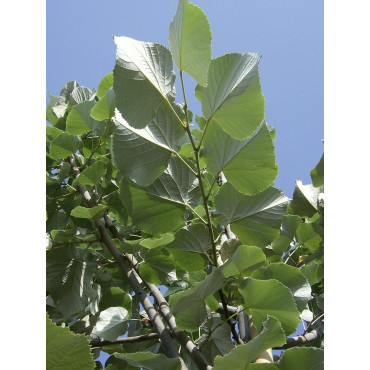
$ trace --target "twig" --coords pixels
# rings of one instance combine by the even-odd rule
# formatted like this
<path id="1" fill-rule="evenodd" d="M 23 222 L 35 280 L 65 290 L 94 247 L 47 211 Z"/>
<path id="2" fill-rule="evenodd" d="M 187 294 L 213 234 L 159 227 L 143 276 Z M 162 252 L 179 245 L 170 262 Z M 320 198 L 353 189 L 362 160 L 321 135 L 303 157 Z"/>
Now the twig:
<path id="1" fill-rule="evenodd" d="M 120 345 L 130 343 L 135 343 L 159 338 L 158 334 L 156 333 L 150 333 L 146 334 L 137 336 L 122 338 L 117 339 L 115 342 L 111 342 L 106 340 L 96 341 L 91 341 L 90 344 L 93 348 L 119 344 Z"/>

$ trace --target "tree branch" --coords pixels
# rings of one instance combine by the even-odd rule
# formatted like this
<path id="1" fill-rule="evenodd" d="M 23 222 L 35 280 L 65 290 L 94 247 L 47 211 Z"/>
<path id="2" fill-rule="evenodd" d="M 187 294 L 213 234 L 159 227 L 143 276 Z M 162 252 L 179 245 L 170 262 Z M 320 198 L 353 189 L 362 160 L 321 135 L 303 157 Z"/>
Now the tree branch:
<path id="1" fill-rule="evenodd" d="M 95 223 L 101 236 L 102 241 L 115 259 L 121 270 L 131 285 L 148 316 L 154 328 L 162 342 L 168 356 L 174 358 L 179 358 L 183 369 L 187 369 L 177 350 L 177 348 L 169 332 L 165 327 L 158 313 L 152 304 L 138 281 L 134 271 L 127 263 L 114 244 L 107 231 L 104 224 L 101 220 L 96 220 Z M 93 207 L 94 205 L 88 192 L 84 186 L 79 184 L 77 187 L 84 197 L 89 207 Z M 69 161 L 76 177 L 79 177 L 80 172 L 73 157 L 69 157 Z"/>
<path id="2" fill-rule="evenodd" d="M 287 338 L 287 343 L 284 345 L 280 347 L 275 347 L 272 349 L 277 350 L 284 350 L 289 348 L 302 346 L 309 345 L 313 342 L 320 338 L 323 332 L 324 328 L 324 324 L 322 322 L 317 328 L 308 333 L 304 335 L 294 336 L 296 337 Z"/>
<path id="3" fill-rule="evenodd" d="M 90 344 L 93 348 L 119 344 L 120 345 L 128 343 L 135 343 L 159 338 L 158 334 L 156 333 L 149 333 L 147 334 L 117 339 L 115 342 L 111 342 L 106 340 L 96 341 L 91 341 Z"/>
<path id="4" fill-rule="evenodd" d="M 211 369 L 210 365 L 199 349 L 189 337 L 182 331 L 178 329 L 175 318 L 170 311 L 168 303 L 156 285 L 147 282 L 143 280 L 150 292 L 150 293 L 156 301 L 159 307 L 159 311 L 169 327 L 171 332 L 173 336 L 188 353 L 193 360 L 200 369 Z M 113 224 L 112 221 L 106 213 L 104 217 L 107 226 L 112 233 L 114 237 L 123 242 L 123 237 L 119 233 L 117 229 Z M 136 266 L 138 262 L 134 256 L 130 254 L 125 254 L 125 258 L 127 258 L 133 266 Z"/>

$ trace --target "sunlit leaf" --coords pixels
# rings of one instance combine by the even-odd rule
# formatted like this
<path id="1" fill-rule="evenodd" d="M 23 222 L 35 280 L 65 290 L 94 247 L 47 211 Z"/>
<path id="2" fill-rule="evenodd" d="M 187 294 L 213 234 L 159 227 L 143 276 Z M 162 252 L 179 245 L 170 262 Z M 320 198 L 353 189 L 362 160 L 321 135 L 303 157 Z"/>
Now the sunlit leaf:
<path id="1" fill-rule="evenodd" d="M 125 181 L 120 185 L 120 196 L 126 210 L 136 225 L 146 231 L 153 234 L 163 233 L 172 231 L 184 225 L 185 206 L 178 203 L 172 202 L 149 194 L 143 189 L 132 183 Z"/>
<path id="2" fill-rule="evenodd" d="M 113 152 L 115 161 L 121 173 L 128 177 L 139 185 L 144 186 L 151 184 L 157 178 L 161 175 L 166 168 L 172 153 L 180 149 L 182 137 L 184 136 L 184 131 L 178 123 L 173 121 L 169 109 L 164 106 L 157 110 L 155 118 L 143 129 L 136 129 L 127 123 L 117 111 L 115 118 L 117 126 L 113 140 Z"/>
<path id="3" fill-rule="evenodd" d="M 213 125 L 207 130 L 204 141 L 204 147 L 202 151 L 202 157 L 206 163 L 210 171 L 215 175 L 222 171 L 229 182 L 241 193 L 251 195 L 255 194 L 265 189 L 272 184 L 278 172 L 278 168 L 275 163 L 274 147 L 265 123 L 262 123 L 250 138 L 241 141 L 234 139 L 223 131 L 217 125 Z"/>
<path id="4" fill-rule="evenodd" d="M 201 101 L 203 114 L 209 125 L 217 124 L 232 137 L 240 140 L 248 138 L 257 128 L 264 119 L 264 98 L 261 92 L 258 70 L 259 56 L 255 53 L 230 53 L 212 60 L 209 67 L 207 86 L 205 87 L 198 85 L 196 89 L 196 97 Z"/>
<path id="5" fill-rule="evenodd" d="M 296 268 L 283 263 L 271 263 L 268 267 L 264 267 L 257 270 L 252 274 L 252 278 L 263 280 L 275 279 L 279 281 L 289 288 L 295 300 L 297 307 L 300 312 L 306 307 L 307 303 L 311 298 L 311 288 L 309 283 L 303 274 Z"/>
<path id="6" fill-rule="evenodd" d="M 268 314 L 278 319 L 287 335 L 294 333 L 300 321 L 299 314 L 292 294 L 288 288 L 278 281 L 273 279 L 269 280 L 258 280 L 251 278 L 247 278 L 241 281 L 238 289 L 243 297 L 245 304 L 245 306 L 253 318 L 253 322 L 257 330 L 260 331 L 264 320 Z"/>
<path id="7" fill-rule="evenodd" d="M 252 196 L 245 195 L 238 193 L 228 182 L 222 186 L 215 198 L 216 213 L 220 215 L 220 222 L 226 224 L 231 224 L 231 230 L 236 234 L 243 244 L 264 247 L 270 243 L 278 236 L 281 223 L 281 219 L 285 212 L 288 202 L 288 198 L 280 191 L 271 187 L 256 195 Z"/>
<path id="8" fill-rule="evenodd" d="M 241 245 L 227 262 L 220 267 L 220 270 L 226 278 L 239 274 L 243 272 L 248 269 L 248 270 L 252 271 L 262 265 L 266 260 L 266 256 L 260 248 L 252 246 Z"/>
<path id="9" fill-rule="evenodd" d="M 95 326 L 95 333 L 100 337 L 104 339 L 112 342 L 116 340 L 120 336 L 124 334 L 127 330 L 127 325 L 126 321 L 128 320 L 129 316 L 128 312 L 125 308 L 121 307 L 111 307 L 99 313 L 99 317 Z"/>
<path id="10" fill-rule="evenodd" d="M 180 71 L 185 71 L 195 78 L 199 84 L 205 86 L 207 82 L 207 77 L 208 67 L 211 60 L 211 30 L 206 16 L 200 8 L 186 0 L 179 0 L 176 13 L 169 27 L 169 41 L 173 58 L 177 66 Z"/>
<path id="11" fill-rule="evenodd" d="M 60 133 L 52 142 L 51 140 L 50 147 L 49 156 L 54 159 L 63 159 L 68 157 L 68 156 L 73 154 L 81 147 L 82 141 L 79 137 L 73 136 L 65 132 Z"/>
<path id="12" fill-rule="evenodd" d="M 108 207 L 103 205 L 99 205 L 94 207 L 89 208 L 78 206 L 71 211 L 71 216 L 78 218 L 84 218 L 94 220 L 96 220 L 103 216 L 104 213 L 107 208 Z"/>
<path id="13" fill-rule="evenodd" d="M 169 50 L 161 44 L 139 41 L 123 36 L 119 37 L 113 37 L 117 47 L 116 60 L 116 64 L 113 72 L 114 76 L 113 88 L 115 93 L 116 101 L 116 106 L 124 118 L 132 127 L 139 128 L 143 128 L 153 119 L 158 108 L 165 101 L 167 105 L 174 100 L 175 94 L 174 82 L 176 77 L 173 71 L 173 66 L 171 54 Z"/>
<path id="14" fill-rule="evenodd" d="M 314 186 L 317 187 L 324 185 L 324 153 L 316 166 L 310 172 L 311 178 Z"/>

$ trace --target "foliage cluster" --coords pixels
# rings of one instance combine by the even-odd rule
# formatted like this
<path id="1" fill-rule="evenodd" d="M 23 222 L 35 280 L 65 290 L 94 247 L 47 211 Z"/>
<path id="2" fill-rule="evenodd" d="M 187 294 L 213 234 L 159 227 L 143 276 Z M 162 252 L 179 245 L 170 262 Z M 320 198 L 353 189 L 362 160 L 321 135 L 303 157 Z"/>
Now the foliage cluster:
<path id="1" fill-rule="evenodd" d="M 47 108 L 47 210 L 47 368 L 84 369 L 103 368 L 97 359 L 102 348 L 110 355 L 106 369 L 193 369 L 198 368 L 231 369 L 302 369 L 323 368 L 323 232 L 324 222 L 323 179 L 323 157 L 311 173 L 313 185 L 304 185 L 298 180 L 292 200 L 272 185 L 278 172 L 274 152 L 275 129 L 266 122 L 258 69 L 260 59 L 257 53 L 232 53 L 211 59 L 211 31 L 205 13 L 187 0 L 180 0 L 169 30 L 170 50 L 161 44 L 139 41 L 126 37 L 115 37 L 117 55 L 114 71 L 103 77 L 96 92 L 71 80 L 65 85 L 58 96 L 51 96 Z M 196 115 L 188 108 L 182 73 L 187 73 L 197 81 L 195 95 L 202 105 L 202 115 Z M 307 347 L 286 338 L 294 333 L 301 319 L 308 324 L 307 330 L 317 334 Z M 256 363 L 261 353 L 272 348 L 287 349 L 278 361 L 265 364 Z M 179 71 L 184 103 L 176 103 L 174 61 Z"/>

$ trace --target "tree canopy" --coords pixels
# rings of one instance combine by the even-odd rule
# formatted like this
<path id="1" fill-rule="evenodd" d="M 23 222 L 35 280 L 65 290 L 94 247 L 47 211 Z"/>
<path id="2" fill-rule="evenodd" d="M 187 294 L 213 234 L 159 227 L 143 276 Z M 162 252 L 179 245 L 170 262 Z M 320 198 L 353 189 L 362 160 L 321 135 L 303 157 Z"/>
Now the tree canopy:
<path id="1" fill-rule="evenodd" d="M 157 43 L 139 41 L 125 36 L 115 36 L 116 60 L 113 71 L 103 77 L 96 91 L 73 81 L 68 81 L 57 96 L 51 96 L 46 109 L 47 223 L 47 369 L 98 369 L 103 367 L 98 358 L 101 350 L 111 355 L 105 364 L 107 369 L 318 369 L 323 368 L 324 277 L 323 272 L 324 226 L 323 157 L 311 171 L 312 185 L 297 181 L 292 200 L 273 185 L 278 172 L 274 151 L 275 129 L 265 121 L 265 101 L 261 87 L 258 66 L 261 58 L 255 52 L 231 53 L 212 59 L 210 25 L 202 9 L 186 0 L 179 0 L 177 9 L 169 28 L 169 48 Z M 183 77 L 185 72 L 196 80 L 195 96 L 201 102 L 202 112 L 197 115 L 188 108 Z M 306 323 L 305 333 L 296 336 L 296 328 L 302 320 Z M 272 359 L 271 348 L 284 350 L 279 359 Z M 177 96 L 174 83 L 176 78 L 180 78 L 182 90 Z M 176 76 L 174 64 L 180 72 Z"/>

